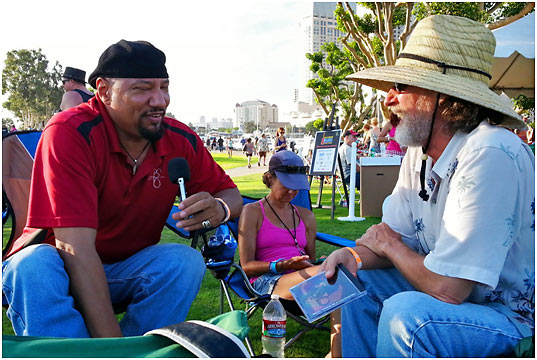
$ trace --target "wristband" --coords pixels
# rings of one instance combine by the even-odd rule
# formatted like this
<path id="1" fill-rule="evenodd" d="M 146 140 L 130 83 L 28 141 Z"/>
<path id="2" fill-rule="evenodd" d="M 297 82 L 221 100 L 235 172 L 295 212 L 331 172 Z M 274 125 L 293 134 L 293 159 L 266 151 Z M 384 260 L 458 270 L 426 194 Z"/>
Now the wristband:
<path id="1" fill-rule="evenodd" d="M 362 267 L 362 261 L 360 257 L 356 251 L 353 248 L 349 247 L 345 247 L 345 249 L 349 251 L 354 257 L 356 260 L 357 265 L 357 269 L 360 270 Z"/>
<path id="2" fill-rule="evenodd" d="M 276 267 L 277 263 L 284 259 L 282 258 L 279 259 L 274 261 L 271 261 L 269 264 L 269 271 L 274 274 L 280 274 L 280 272 L 278 272 Z"/>
<path id="3" fill-rule="evenodd" d="M 226 222 L 229 220 L 230 216 L 230 210 L 227 204 L 220 198 L 215 198 L 215 200 L 221 204 L 224 210 L 225 214 L 225 215 L 222 221 L 221 220 L 221 224 Z"/>

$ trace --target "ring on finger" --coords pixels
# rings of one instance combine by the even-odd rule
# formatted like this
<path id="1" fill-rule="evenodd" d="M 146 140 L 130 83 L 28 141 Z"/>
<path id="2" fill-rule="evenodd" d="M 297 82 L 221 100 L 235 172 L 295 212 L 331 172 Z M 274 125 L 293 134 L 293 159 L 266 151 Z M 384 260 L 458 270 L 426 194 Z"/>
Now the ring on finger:
<path id="1" fill-rule="evenodd" d="M 211 222 L 208 220 L 204 220 L 201 224 L 203 228 L 208 229 L 212 227 Z"/>

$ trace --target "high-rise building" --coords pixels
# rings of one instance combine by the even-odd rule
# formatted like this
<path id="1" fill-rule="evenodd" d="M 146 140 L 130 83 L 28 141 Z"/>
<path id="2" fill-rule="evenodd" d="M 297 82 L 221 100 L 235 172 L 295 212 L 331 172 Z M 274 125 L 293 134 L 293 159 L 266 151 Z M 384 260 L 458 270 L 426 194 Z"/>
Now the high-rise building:
<path id="1" fill-rule="evenodd" d="M 336 29 L 337 23 L 334 14 L 337 4 L 336 2 L 314 2 L 312 5 L 312 13 L 303 18 L 300 23 L 300 27 L 303 35 L 303 53 L 304 55 L 301 70 L 300 82 L 298 90 L 298 100 L 307 103 L 311 105 L 315 104 L 315 99 L 312 89 L 306 88 L 306 84 L 309 80 L 318 77 L 309 69 L 312 62 L 305 57 L 305 53 L 312 53 L 320 51 L 323 44 L 329 42 L 334 42 L 339 48 L 343 48 L 343 44 L 337 39 L 344 34 Z M 356 4 L 351 2 L 351 6 L 356 12 Z"/>
<path id="2" fill-rule="evenodd" d="M 269 123 L 278 122 L 278 109 L 277 105 L 273 104 L 272 105 L 264 101 L 258 100 L 254 101 L 247 101 L 240 104 L 237 103 L 235 107 L 235 116 L 234 127 L 242 127 L 244 123 L 251 122 L 255 124 L 257 128 L 263 130 Z"/>

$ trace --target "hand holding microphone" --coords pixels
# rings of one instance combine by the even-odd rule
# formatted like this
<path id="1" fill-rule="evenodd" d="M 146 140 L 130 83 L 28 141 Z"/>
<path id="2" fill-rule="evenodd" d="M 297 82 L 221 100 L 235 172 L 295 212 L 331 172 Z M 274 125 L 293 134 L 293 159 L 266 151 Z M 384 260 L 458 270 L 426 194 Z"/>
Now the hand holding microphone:
<path id="1" fill-rule="evenodd" d="M 169 161 L 168 166 L 168 173 L 171 183 L 178 184 L 181 197 L 181 201 L 178 207 L 181 211 L 172 215 L 173 219 L 180 221 L 175 225 L 188 231 L 196 230 L 201 228 L 208 229 L 218 225 L 229 218 L 229 209 L 223 200 L 214 197 L 210 194 L 206 192 L 200 192 L 192 195 L 187 198 L 185 188 L 185 182 L 190 180 L 190 171 L 188 163 L 184 158 L 177 157 Z M 221 207 L 224 211 L 224 216 L 222 217 Z M 219 201 L 222 206 L 218 206 Z"/>

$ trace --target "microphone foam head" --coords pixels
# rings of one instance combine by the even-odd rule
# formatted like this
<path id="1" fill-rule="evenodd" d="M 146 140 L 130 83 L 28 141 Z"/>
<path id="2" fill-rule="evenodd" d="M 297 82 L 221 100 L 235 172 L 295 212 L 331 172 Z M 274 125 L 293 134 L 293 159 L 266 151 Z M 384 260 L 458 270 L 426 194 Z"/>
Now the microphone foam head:
<path id="1" fill-rule="evenodd" d="M 177 184 L 179 178 L 183 178 L 187 182 L 190 178 L 190 171 L 188 163 L 185 158 L 178 157 L 169 161 L 168 166 L 168 172 L 169 178 L 172 183 Z"/>

